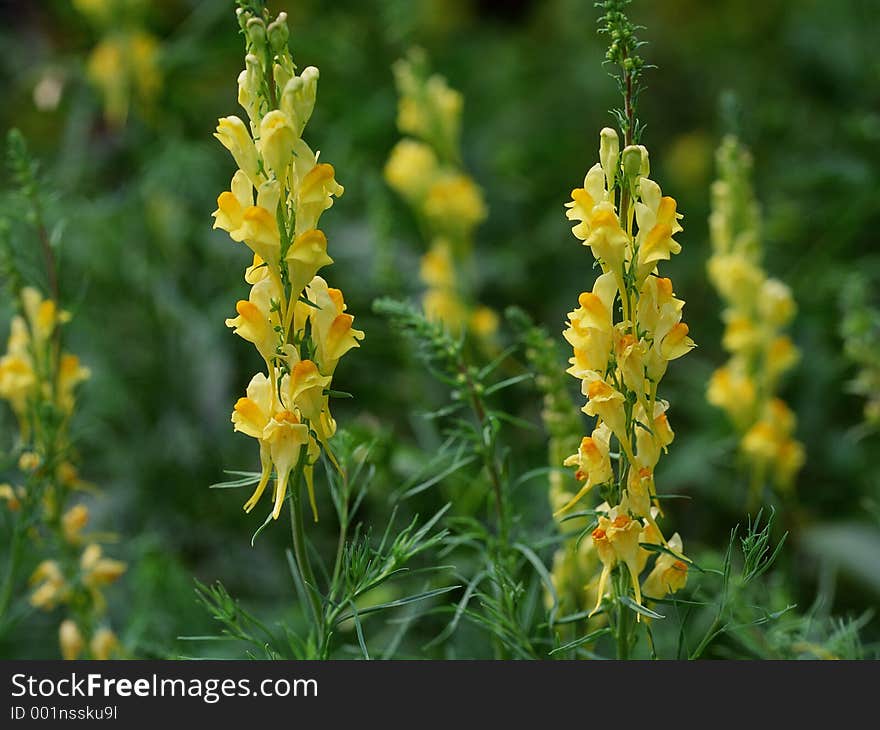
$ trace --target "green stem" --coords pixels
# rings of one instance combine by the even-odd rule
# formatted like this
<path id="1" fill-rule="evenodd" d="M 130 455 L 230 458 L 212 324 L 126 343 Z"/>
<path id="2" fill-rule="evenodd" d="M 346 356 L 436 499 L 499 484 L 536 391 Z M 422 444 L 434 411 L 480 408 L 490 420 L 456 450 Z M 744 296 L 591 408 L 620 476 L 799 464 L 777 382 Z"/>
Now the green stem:
<path id="1" fill-rule="evenodd" d="M 290 512 L 292 540 L 295 558 L 310 606 L 318 638 L 323 634 L 323 608 L 321 598 L 318 592 L 316 579 L 309 559 L 305 536 L 302 503 L 300 494 L 306 457 L 306 447 L 302 446 L 295 469 L 291 489 L 291 508 Z"/>
<path id="2" fill-rule="evenodd" d="M 0 627 L 7 611 L 12 598 L 12 594 L 15 578 L 17 565 L 21 550 L 24 531 L 22 528 L 23 519 L 21 516 L 17 516 L 14 523 L 13 531 L 2 588 L 0 591 Z"/>
<path id="3" fill-rule="evenodd" d="M 625 660 L 629 659 L 630 644 L 630 609 L 622 603 L 619 598 L 627 593 L 628 589 L 625 583 L 627 576 L 624 572 L 627 569 L 621 564 L 618 569 L 618 576 L 614 583 L 615 587 L 615 598 L 617 606 L 616 611 L 616 619 L 617 660 Z"/>

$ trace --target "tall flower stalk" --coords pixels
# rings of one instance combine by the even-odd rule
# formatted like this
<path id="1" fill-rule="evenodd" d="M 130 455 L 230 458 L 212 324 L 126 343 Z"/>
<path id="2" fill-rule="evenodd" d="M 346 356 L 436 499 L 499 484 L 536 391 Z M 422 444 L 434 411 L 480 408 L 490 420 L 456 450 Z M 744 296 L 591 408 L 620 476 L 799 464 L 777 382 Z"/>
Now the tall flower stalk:
<path id="1" fill-rule="evenodd" d="M 782 376 L 797 364 L 800 353 L 784 330 L 794 317 L 796 305 L 789 287 L 779 280 L 768 276 L 762 266 L 760 213 L 751 184 L 752 157 L 734 136 L 726 136 L 717 152 L 719 178 L 713 183 L 710 231 L 713 251 L 708 263 L 709 278 L 725 305 L 722 315 L 725 325 L 722 343 L 731 358 L 713 373 L 707 391 L 708 401 L 725 412 L 739 435 L 739 449 L 750 475 L 749 502 L 754 509 L 763 501 L 765 487 L 768 483 L 783 491 L 790 490 L 805 458 L 804 447 L 793 436 L 796 424 L 794 413 L 777 394 Z"/>
<path id="2" fill-rule="evenodd" d="M 347 312 L 343 294 L 316 273 L 333 262 L 327 252 L 327 236 L 318 227 L 320 217 L 343 192 L 331 164 L 321 162 L 301 136 L 314 108 L 319 71 L 311 65 L 298 73 L 289 50 L 287 19 L 283 12 L 274 18 L 253 3 L 244 3 L 236 13 L 246 41 L 245 68 L 238 77 L 238 101 L 247 114 L 247 123 L 235 115 L 220 119 L 215 136 L 232 155 L 238 168 L 228 189 L 218 197 L 214 226 L 228 232 L 232 240 L 248 247 L 254 256 L 243 277 L 251 288 L 247 299 L 236 302 L 236 315 L 225 322 L 237 334 L 254 345 L 266 369 L 254 375 L 232 412 L 234 428 L 258 441 L 261 469 L 254 492 L 243 507 L 248 513 L 256 507 L 274 475 L 270 512 L 265 523 L 278 518 L 289 495 L 293 548 L 316 623 L 321 623 L 322 610 L 305 542 L 302 489 L 305 484 L 314 520 L 318 518 L 313 482 L 313 467 L 322 452 L 336 463 L 329 443 L 337 428 L 329 407 L 333 374 L 341 357 L 358 345 L 365 335 L 353 327 L 353 316 Z"/>
<path id="3" fill-rule="evenodd" d="M 4 276 L 18 312 L 12 319 L 6 353 L 0 359 L 0 397 L 8 403 L 19 425 L 11 456 L 17 456 L 17 472 L 0 487 L 0 498 L 11 526 L 0 590 L 0 636 L 7 625 L 7 616 L 16 596 L 22 566 L 36 562 L 30 576 L 28 602 L 34 609 L 64 615 L 58 627 L 58 641 L 63 659 L 106 659 L 122 653 L 119 641 L 106 620 L 104 590 L 126 571 L 126 563 L 105 556 L 96 534 L 87 531 L 91 512 L 79 495 L 95 489 L 80 479 L 75 465 L 76 455 L 71 442 L 70 425 L 77 406 L 77 387 L 91 375 L 76 355 L 64 350 L 63 329 L 72 316 L 59 305 L 59 280 L 53 247 L 45 222 L 36 164 L 29 158 L 23 137 L 14 129 L 9 136 L 9 163 L 40 251 L 50 296 L 45 296 L 38 287 L 24 283 L 22 262 L 27 256 L 5 237 L 2 248 Z"/>
<path id="4" fill-rule="evenodd" d="M 659 386 L 670 362 L 684 355 L 695 346 L 682 319 L 683 301 L 675 297 L 671 280 L 660 276 L 657 268 L 682 248 L 673 236 L 682 231 L 674 198 L 663 196 L 659 185 L 649 178 L 649 154 L 639 142 L 640 127 L 635 110 L 644 63 L 637 53 L 640 44 L 624 11 L 625 0 L 609 0 L 599 5 L 604 11 L 600 27 L 611 39 L 606 59 L 620 69 L 618 80 L 625 106 L 616 113 L 623 138 L 623 150 L 617 132 L 605 127 L 600 133 L 599 162 L 588 171 L 582 187 L 574 189 L 565 216 L 576 223 L 571 231 L 588 247 L 603 271 L 590 290 L 579 295 L 577 308 L 570 312 L 564 336 L 573 349 L 569 374 L 579 379 L 587 402 L 582 411 L 595 419 L 594 427 L 564 464 L 574 468 L 580 489 L 556 514 L 565 515 L 595 489 L 605 501 L 594 510 L 598 520 L 590 538 L 602 565 L 594 614 L 604 606 L 616 635 L 619 658 L 627 658 L 632 646 L 632 615 L 640 622 L 646 598 L 660 598 L 684 586 L 688 572 L 680 537 L 664 538 L 657 521 L 662 514 L 657 494 L 654 470 L 674 436 L 668 417 L 669 403 L 659 397 Z M 640 579 L 653 553 L 657 555 L 649 575 Z"/>
<path id="5" fill-rule="evenodd" d="M 445 78 L 429 72 L 427 59 L 422 51 L 414 50 L 394 64 L 393 70 L 399 95 L 397 125 L 404 137 L 392 149 L 384 170 L 386 181 L 410 205 L 428 246 L 420 264 L 420 276 L 424 285 L 423 308 L 430 320 L 442 322 L 453 334 L 468 330 L 479 337 L 488 337 L 496 331 L 499 319 L 494 311 L 477 303 L 474 294 L 476 274 L 473 255 L 473 238 L 476 227 L 485 220 L 487 213 L 482 192 L 464 168 L 461 158 L 460 137 L 463 97 L 457 90 L 450 88 Z"/>

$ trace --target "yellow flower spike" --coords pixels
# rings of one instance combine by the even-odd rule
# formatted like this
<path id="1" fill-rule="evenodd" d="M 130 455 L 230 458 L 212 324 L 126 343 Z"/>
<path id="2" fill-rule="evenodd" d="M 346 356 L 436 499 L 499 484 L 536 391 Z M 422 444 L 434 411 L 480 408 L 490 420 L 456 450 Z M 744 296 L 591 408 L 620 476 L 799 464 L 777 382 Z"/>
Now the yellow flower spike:
<path id="1" fill-rule="evenodd" d="M 248 129 L 242 120 L 236 116 L 228 116 L 218 120 L 217 130 L 214 135 L 231 154 L 239 168 L 247 175 L 254 187 L 258 188 L 265 178 L 259 171 L 260 166 L 256 147 Z"/>
<path id="2" fill-rule="evenodd" d="M 60 624 L 59 631 L 59 644 L 63 660 L 76 660 L 80 655 L 85 647 L 85 642 L 77 625 L 72 619 L 66 619 Z"/>
<path id="3" fill-rule="evenodd" d="M 96 660 L 109 660 L 119 649 L 119 641 L 114 632 L 107 627 L 101 627 L 96 631 L 91 640 L 89 645 L 92 658 Z"/>
<path id="4" fill-rule="evenodd" d="M 284 112 L 280 110 L 272 110 L 263 117 L 260 127 L 259 149 L 268 167 L 273 173 L 276 179 L 282 183 L 286 182 L 287 172 L 293 158 L 293 152 L 298 136 L 293 126 L 291 118 Z"/>
<path id="5" fill-rule="evenodd" d="M 286 409 L 274 415 L 264 430 L 263 438 L 269 446 L 269 450 L 276 472 L 276 480 L 273 500 L 274 504 L 272 517 L 277 520 L 280 514 L 286 494 L 290 473 L 296 464 L 299 458 L 301 447 L 307 445 L 309 440 L 308 427 L 300 422 L 295 413 Z"/>
<path id="6" fill-rule="evenodd" d="M 333 260 L 327 253 L 327 240 L 325 234 L 317 229 L 312 229 L 299 234 L 291 244 L 285 257 L 288 264 L 288 271 L 292 291 L 298 294 L 310 283 L 316 274 L 322 267 L 332 264 Z"/>

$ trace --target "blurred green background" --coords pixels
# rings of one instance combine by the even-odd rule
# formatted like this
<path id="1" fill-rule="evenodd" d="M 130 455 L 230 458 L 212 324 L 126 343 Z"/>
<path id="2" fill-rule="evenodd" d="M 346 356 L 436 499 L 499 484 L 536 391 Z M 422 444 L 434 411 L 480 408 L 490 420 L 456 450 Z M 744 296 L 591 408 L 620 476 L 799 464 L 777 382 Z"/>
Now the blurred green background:
<path id="1" fill-rule="evenodd" d="M 162 0 L 143 4 L 137 22 L 160 40 L 162 89 L 149 107 L 133 105 L 123 126 L 105 122 L 101 97 L 85 76 L 86 59 L 101 33 L 67 2 L 0 2 L 0 77 L 4 94 L 0 127 L 22 129 L 53 193 L 49 218 L 62 224 L 62 293 L 75 318 L 67 330 L 68 344 L 93 371 L 81 390 L 77 425 L 82 474 L 104 491 L 92 504 L 95 523 L 116 533 L 130 571 L 110 597 L 114 623 L 140 656 L 213 655 L 217 646 L 176 638 L 213 631 L 210 618 L 195 602 L 192 579 L 222 582 L 251 609 L 271 617 L 296 613 L 282 551 L 290 538 L 282 524 L 249 542 L 262 517 L 241 512 L 242 492 L 208 490 L 229 469 L 256 469 L 255 444 L 231 429 L 230 408 L 258 366 L 255 352 L 222 324 L 247 289 L 241 276 L 249 255 L 211 227 L 215 198 L 228 184 L 234 162 L 211 136 L 218 117 L 238 113 L 236 81 L 244 56 L 231 1 Z M 782 560 L 798 604 L 810 604 L 820 575 L 835 576 L 834 611 L 859 614 L 880 598 L 880 479 L 877 466 L 878 436 L 861 428 L 862 400 L 846 391 L 855 369 L 842 353 L 840 299 L 855 272 L 880 289 L 880 60 L 876 52 L 876 2 L 636 0 L 630 14 L 642 26 L 648 70 L 640 108 L 654 177 L 684 212 L 683 252 L 664 269 L 673 280 L 698 349 L 671 367 L 663 383 L 677 437 L 657 476 L 661 491 L 689 495 L 672 506 L 667 524 L 691 543 L 721 550 L 734 523 L 745 520 L 744 489 L 735 471 L 732 437 L 723 416 L 704 402 L 708 374 L 722 362 L 720 305 L 705 276 L 708 206 L 716 146 L 723 132 L 736 130 L 755 155 L 755 184 L 765 217 L 766 269 L 792 286 L 800 309 L 791 332 L 804 357 L 782 392 L 797 414 L 808 459 L 780 521 L 795 532 Z M 475 239 L 482 300 L 500 311 L 515 303 L 560 339 L 565 314 L 594 277 L 590 256 L 571 234 L 562 206 L 597 157 L 598 130 L 610 123 L 618 92 L 602 65 L 604 50 L 591 0 L 479 2 L 475 0 L 300 0 L 268 4 L 288 11 L 294 59 L 321 68 L 318 102 L 305 139 L 334 165 L 346 192 L 322 220 L 336 264 L 326 274 L 341 289 L 367 340 L 340 365 L 334 383 L 357 396 L 334 407 L 340 425 L 381 439 L 374 455 L 379 470 L 362 517 L 383 530 L 389 495 L 402 485 L 436 443 L 417 413 L 442 403 L 445 392 L 430 381 L 370 304 L 379 295 L 418 297 L 418 260 L 423 245 L 408 209 L 383 183 L 382 166 L 396 139 L 396 98 L 390 64 L 415 44 L 427 50 L 433 65 L 465 98 L 463 138 L 465 164 L 484 190 L 491 215 Z M 57 654 L 53 620 L 39 618 L 0 651 L 5 656 L 51 657 Z M 526 522 L 549 523 L 546 484 L 534 479 L 519 496 Z M 541 466 L 546 454 L 541 432 L 513 432 L 519 468 Z M 506 392 L 506 408 L 538 424 L 541 399 L 529 386 Z M 330 503 L 323 495 L 316 544 L 329 549 L 334 530 Z M 405 508 L 425 515 L 455 492 L 428 493 Z M 59 94 L 55 105 L 34 97 L 46 83 Z M 876 619 L 864 630 L 870 639 L 880 633 Z M 9 310 L 5 303 L 0 331 L 5 338 Z M 13 422 L 4 414 L 4 442 Z"/>

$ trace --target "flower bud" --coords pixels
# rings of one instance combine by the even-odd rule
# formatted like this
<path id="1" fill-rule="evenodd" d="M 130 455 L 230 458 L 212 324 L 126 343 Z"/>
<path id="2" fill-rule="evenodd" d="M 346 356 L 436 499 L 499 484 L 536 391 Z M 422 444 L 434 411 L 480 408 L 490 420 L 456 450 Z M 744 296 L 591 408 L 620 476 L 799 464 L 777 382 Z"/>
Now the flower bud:
<path id="1" fill-rule="evenodd" d="M 602 168 L 606 178 L 607 188 L 610 192 L 614 185 L 617 169 L 619 150 L 619 141 L 617 133 L 614 129 L 606 127 L 601 130 L 600 135 L 600 147 L 599 156 Z"/>
<path id="2" fill-rule="evenodd" d="M 281 12 L 276 19 L 268 27 L 268 37 L 271 49 L 276 54 L 282 53 L 286 50 L 289 36 L 289 32 L 287 24 L 287 16 L 286 12 Z"/>
<path id="3" fill-rule="evenodd" d="M 250 47 L 257 52 L 261 52 L 265 47 L 267 39 L 265 22 L 260 18 L 254 17 L 248 20 L 246 24 L 245 31 L 248 38 Z"/>

